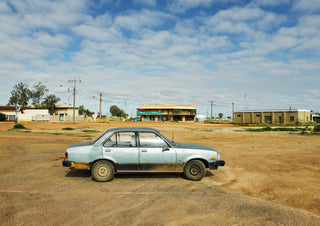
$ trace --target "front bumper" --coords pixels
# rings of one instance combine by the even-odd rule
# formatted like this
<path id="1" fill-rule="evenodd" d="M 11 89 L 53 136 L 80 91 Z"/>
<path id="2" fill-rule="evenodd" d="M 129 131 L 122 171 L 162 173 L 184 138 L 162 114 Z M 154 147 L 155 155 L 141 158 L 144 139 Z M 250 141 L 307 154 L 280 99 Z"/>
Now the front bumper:
<path id="1" fill-rule="evenodd" d="M 225 161 L 223 160 L 218 160 L 218 161 L 210 163 L 209 162 L 209 166 L 210 170 L 214 170 L 218 169 L 219 166 L 224 166 L 225 165 Z"/>

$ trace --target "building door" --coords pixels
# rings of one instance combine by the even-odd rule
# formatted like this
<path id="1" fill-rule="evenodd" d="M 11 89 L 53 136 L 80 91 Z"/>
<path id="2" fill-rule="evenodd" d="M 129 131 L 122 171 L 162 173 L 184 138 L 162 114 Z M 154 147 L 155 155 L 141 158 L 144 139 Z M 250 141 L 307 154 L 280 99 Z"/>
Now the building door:
<path id="1" fill-rule="evenodd" d="M 272 116 L 265 116 L 265 123 L 270 124 L 272 124 Z"/>
<path id="2" fill-rule="evenodd" d="M 283 123 L 282 118 L 283 117 L 279 116 L 279 124 Z"/>
<path id="3" fill-rule="evenodd" d="M 59 121 L 64 121 L 64 114 L 59 114 Z"/>

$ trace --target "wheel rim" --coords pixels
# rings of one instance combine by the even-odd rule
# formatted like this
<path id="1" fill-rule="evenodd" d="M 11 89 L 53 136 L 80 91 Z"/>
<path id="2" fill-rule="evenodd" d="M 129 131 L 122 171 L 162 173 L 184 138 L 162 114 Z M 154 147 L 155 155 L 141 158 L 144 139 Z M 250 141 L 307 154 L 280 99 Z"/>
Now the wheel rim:
<path id="1" fill-rule="evenodd" d="M 196 165 L 192 165 L 190 169 L 190 174 L 194 176 L 198 175 L 201 171 L 200 167 Z"/>
<path id="2" fill-rule="evenodd" d="M 108 169 L 105 167 L 99 167 L 98 170 L 98 172 L 97 172 L 100 177 L 104 177 L 108 175 Z"/>

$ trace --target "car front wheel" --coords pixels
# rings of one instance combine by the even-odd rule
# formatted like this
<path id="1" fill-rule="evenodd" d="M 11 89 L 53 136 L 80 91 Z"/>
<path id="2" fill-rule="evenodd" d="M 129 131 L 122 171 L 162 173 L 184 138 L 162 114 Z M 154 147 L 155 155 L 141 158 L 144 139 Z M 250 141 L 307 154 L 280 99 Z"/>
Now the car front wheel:
<path id="1" fill-rule="evenodd" d="M 114 176 L 114 167 L 111 162 L 105 161 L 96 161 L 98 162 L 94 163 L 91 169 L 92 178 L 96 181 L 101 182 L 107 182 L 112 180 Z"/>
<path id="2" fill-rule="evenodd" d="M 206 172 L 206 170 L 205 166 L 203 162 L 199 160 L 192 160 L 186 164 L 184 170 L 184 175 L 185 175 L 187 179 L 195 181 L 197 181 L 201 180 L 204 176 Z"/>

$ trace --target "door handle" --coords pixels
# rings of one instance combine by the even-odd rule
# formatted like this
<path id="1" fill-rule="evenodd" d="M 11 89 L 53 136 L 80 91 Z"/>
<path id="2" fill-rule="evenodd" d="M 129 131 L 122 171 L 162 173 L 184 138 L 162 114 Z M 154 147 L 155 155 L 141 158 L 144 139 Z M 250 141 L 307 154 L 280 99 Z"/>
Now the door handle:
<path id="1" fill-rule="evenodd" d="M 106 149 L 103 151 L 107 152 L 111 152 L 111 149 Z"/>
<path id="2" fill-rule="evenodd" d="M 147 149 L 142 149 L 141 152 L 147 152 Z"/>

